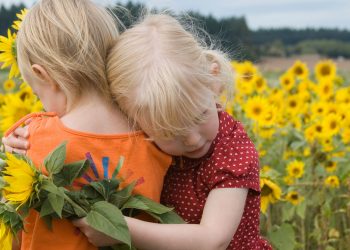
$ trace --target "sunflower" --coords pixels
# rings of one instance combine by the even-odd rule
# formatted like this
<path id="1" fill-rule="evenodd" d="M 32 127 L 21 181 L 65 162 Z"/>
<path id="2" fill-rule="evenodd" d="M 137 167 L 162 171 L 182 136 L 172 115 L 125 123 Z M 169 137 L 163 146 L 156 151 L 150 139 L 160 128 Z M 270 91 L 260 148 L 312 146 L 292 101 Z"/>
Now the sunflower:
<path id="1" fill-rule="evenodd" d="M 294 87 L 295 83 L 295 79 L 293 75 L 292 74 L 287 72 L 288 73 L 283 74 L 280 78 L 280 83 L 284 90 L 288 92 L 290 90 Z"/>
<path id="2" fill-rule="evenodd" d="M 282 192 L 280 187 L 276 184 L 270 180 L 265 178 L 261 178 L 260 180 L 261 196 L 261 210 L 264 214 L 269 204 L 270 203 L 274 203 L 280 200 L 281 194 Z"/>
<path id="3" fill-rule="evenodd" d="M 325 124 L 322 122 L 319 121 L 317 122 L 313 125 L 312 126 L 313 130 L 314 128 L 314 134 L 317 139 L 320 139 L 329 138 L 328 134 L 326 130 Z"/>
<path id="4" fill-rule="evenodd" d="M 334 94 L 334 85 L 332 81 L 327 79 L 325 80 L 321 80 L 318 84 L 316 88 L 316 92 L 321 100 L 325 100 L 326 101 L 330 99 Z"/>
<path id="5" fill-rule="evenodd" d="M 297 87 L 298 91 L 299 92 L 308 91 L 310 90 L 313 83 L 311 80 L 307 79 L 303 79 L 298 85 Z"/>
<path id="6" fill-rule="evenodd" d="M 13 26 L 12 24 L 12 28 L 18 31 L 19 31 L 21 24 L 24 18 L 28 11 L 25 7 L 24 9 L 21 10 L 21 12 L 16 14 L 16 15 L 18 19 L 19 20 L 14 21 Z"/>
<path id="7" fill-rule="evenodd" d="M 258 74 L 258 70 L 257 69 L 252 62 L 248 61 L 245 61 L 241 63 L 233 63 L 233 67 L 235 70 L 239 79 L 243 80 L 241 81 L 252 83 L 252 82 L 257 75 Z"/>
<path id="8" fill-rule="evenodd" d="M 310 156 L 311 152 L 311 151 L 310 147 L 305 147 L 307 148 L 304 148 L 303 152 L 303 156 L 306 157 Z"/>
<path id="9" fill-rule="evenodd" d="M 333 142 L 332 137 L 326 137 L 324 138 L 320 138 L 319 140 L 322 147 L 322 150 L 325 152 L 330 152 L 334 150 L 335 148 Z"/>
<path id="10" fill-rule="evenodd" d="M 286 102 L 286 113 L 287 113 L 293 116 L 299 114 L 301 110 L 302 110 L 304 106 L 304 102 L 300 97 L 298 94 L 288 95 Z"/>
<path id="11" fill-rule="evenodd" d="M 335 171 L 337 167 L 337 163 L 333 161 L 329 160 L 327 161 L 326 161 L 324 166 L 327 172 L 330 173 Z"/>
<path id="12" fill-rule="evenodd" d="M 267 88 L 267 82 L 265 78 L 263 76 L 259 75 L 254 79 L 254 87 L 256 91 L 260 94 L 266 90 Z"/>
<path id="13" fill-rule="evenodd" d="M 11 91 L 16 87 L 16 83 L 11 79 L 6 80 L 3 84 L 3 88 L 4 90 L 9 92 L 10 91 Z"/>
<path id="14" fill-rule="evenodd" d="M 335 97 L 336 103 L 344 103 L 349 104 L 350 102 L 349 87 L 345 88 L 338 89 L 335 93 Z"/>
<path id="15" fill-rule="evenodd" d="M 0 62 L 3 62 L 1 69 L 8 68 L 6 67 L 11 67 L 9 75 L 9 79 L 19 76 L 20 72 L 17 64 L 16 47 L 16 34 L 12 34 L 10 30 L 8 30 L 8 37 L 0 36 Z"/>
<path id="16" fill-rule="evenodd" d="M 295 178 L 294 178 L 290 176 L 285 176 L 284 178 L 283 176 L 283 180 L 287 185 L 291 185 L 294 184 Z"/>
<path id="17" fill-rule="evenodd" d="M 300 79 L 304 79 L 308 78 L 309 72 L 307 65 L 299 60 L 298 59 L 290 69 L 290 71 L 296 78 Z"/>
<path id="18" fill-rule="evenodd" d="M 256 125 L 253 129 L 253 132 L 259 136 L 261 138 L 268 139 L 272 138 L 272 137 L 275 133 L 276 131 L 274 127 L 257 126 Z"/>
<path id="19" fill-rule="evenodd" d="M 295 129 L 299 131 L 301 130 L 302 126 L 302 122 L 299 116 L 295 116 L 291 118 L 290 121 L 291 126 Z"/>
<path id="20" fill-rule="evenodd" d="M 37 176 L 37 172 L 33 166 L 26 161 L 22 159 L 18 158 L 14 155 L 6 152 L 7 159 L 5 160 L 6 164 L 7 164 L 2 172 L 4 173 L 3 179 L 7 185 L 3 189 L 3 194 L 4 198 L 14 204 L 23 205 L 32 195 L 36 185 L 38 181 Z"/>
<path id="21" fill-rule="evenodd" d="M 304 197 L 299 194 L 299 193 L 295 191 L 292 191 L 288 192 L 285 198 L 288 201 L 294 205 L 298 205 L 300 203 L 304 200 Z"/>
<path id="22" fill-rule="evenodd" d="M 276 124 L 276 122 L 278 115 L 278 108 L 272 105 L 271 106 L 267 106 L 264 110 L 259 121 L 260 121 L 260 124 L 258 125 L 264 126 L 268 126 L 266 127 L 272 126 Z"/>
<path id="23" fill-rule="evenodd" d="M 0 245 L 2 250 L 12 250 L 12 246 L 13 236 L 11 230 L 11 229 L 1 218 L 0 221 Z"/>
<path id="24" fill-rule="evenodd" d="M 297 160 L 294 160 L 287 165 L 287 169 L 288 175 L 294 178 L 301 178 L 303 176 L 304 172 L 304 165 L 306 165 L 302 162 Z"/>
<path id="25" fill-rule="evenodd" d="M 330 60 L 322 60 L 316 64 L 315 69 L 316 78 L 319 79 L 334 79 L 336 75 L 336 66 L 334 62 Z"/>
<path id="26" fill-rule="evenodd" d="M 328 115 L 327 115 L 323 121 L 323 126 L 327 132 L 329 137 L 330 137 L 339 133 L 339 132 L 341 125 L 342 118 L 339 115 L 332 113 Z"/>
<path id="27" fill-rule="evenodd" d="M 312 117 L 321 117 L 327 113 L 327 109 L 328 105 L 327 102 L 319 101 L 320 102 L 315 102 L 311 104 L 311 112 Z"/>
<path id="28" fill-rule="evenodd" d="M 33 112 L 37 112 L 42 110 L 42 104 L 38 101 L 31 98 L 26 98 L 22 100 L 21 95 L 17 94 L 9 94 L 4 96 L 4 103 L 0 107 L 0 131 L 4 132 L 8 129 L 18 120 L 22 117 L 28 114 Z"/>
<path id="29" fill-rule="evenodd" d="M 329 176 L 325 179 L 324 184 L 326 186 L 332 188 L 338 188 L 340 184 L 339 183 L 339 178 L 337 176 L 333 175 L 331 176 Z"/>
<path id="30" fill-rule="evenodd" d="M 248 95 L 252 93 L 254 90 L 254 84 L 255 80 L 258 75 L 258 71 L 254 64 L 249 61 L 245 61 L 241 63 L 235 62 L 232 64 L 234 69 L 236 72 L 235 82 L 237 87 L 237 90 L 243 93 Z"/>
<path id="31" fill-rule="evenodd" d="M 255 97 L 250 97 L 247 101 L 247 102 L 244 108 L 245 112 L 247 117 L 252 119 L 258 121 L 263 118 L 264 114 L 265 116 L 265 111 L 269 105 L 268 106 L 268 101 L 264 97 L 258 96 L 253 96 Z"/>
<path id="32" fill-rule="evenodd" d="M 307 127 L 304 132 L 304 136 L 307 142 L 311 144 L 312 143 L 313 143 L 316 137 L 316 133 L 313 125 L 308 127 Z"/>

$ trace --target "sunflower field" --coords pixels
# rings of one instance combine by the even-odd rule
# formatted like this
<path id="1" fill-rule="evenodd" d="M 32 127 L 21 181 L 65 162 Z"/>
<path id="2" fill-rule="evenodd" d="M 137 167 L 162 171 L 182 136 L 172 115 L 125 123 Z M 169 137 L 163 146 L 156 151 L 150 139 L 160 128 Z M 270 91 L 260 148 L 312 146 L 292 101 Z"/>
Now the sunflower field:
<path id="1" fill-rule="evenodd" d="M 241 120 L 244 124 L 259 151 L 261 166 L 261 229 L 276 249 L 320 249 L 324 250 L 341 249 L 349 249 L 350 243 L 350 101 L 350 81 L 339 73 L 334 62 L 330 60 L 323 60 L 318 62 L 312 72 L 304 62 L 297 61 L 285 72 L 278 75 L 273 73 L 267 78 L 250 62 L 232 62 L 236 74 L 234 82 L 235 95 L 233 100 L 227 100 L 223 95 L 223 99 L 227 104 L 227 109 L 236 119 Z"/>
<path id="2" fill-rule="evenodd" d="M 332 60 L 319 61 L 312 71 L 304 62 L 297 61 L 284 73 L 262 72 L 251 62 L 231 62 L 235 73 L 235 79 L 233 79 L 234 97 L 222 96 L 222 102 L 226 104 L 227 111 L 243 123 L 259 152 L 261 165 L 261 231 L 273 245 L 275 249 L 288 250 L 299 249 L 310 250 L 317 249 L 322 250 L 347 249 L 350 244 L 350 100 L 350 77 L 338 72 L 336 65 Z M 0 136 L 13 124 L 24 115 L 42 110 L 42 105 L 27 85 L 21 79 L 16 59 L 16 33 L 26 11 L 22 11 L 6 36 L 0 36 L 0 63 L 2 70 L 0 74 Z"/>

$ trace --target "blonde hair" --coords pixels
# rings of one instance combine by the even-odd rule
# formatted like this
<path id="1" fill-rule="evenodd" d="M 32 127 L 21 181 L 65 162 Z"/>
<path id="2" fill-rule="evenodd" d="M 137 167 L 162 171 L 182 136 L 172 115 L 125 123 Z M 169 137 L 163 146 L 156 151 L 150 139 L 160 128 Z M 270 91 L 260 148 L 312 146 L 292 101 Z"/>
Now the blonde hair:
<path id="1" fill-rule="evenodd" d="M 166 14 L 159 14 L 146 16 L 143 21 L 123 33 L 118 39 L 115 45 L 111 50 L 107 62 L 107 75 L 110 82 L 112 94 L 120 107 L 129 117 L 139 123 L 143 130 L 152 131 L 153 136 L 161 138 L 171 138 L 175 136 L 186 134 L 190 128 L 204 120 L 203 112 L 212 106 L 213 89 L 217 89 L 216 84 L 222 86 L 232 81 L 231 68 L 230 64 L 221 52 L 213 50 L 209 50 L 198 42 L 194 35 L 186 31 L 176 19 Z M 210 69 L 214 62 L 219 65 L 220 71 L 217 75 L 211 74 Z"/>
<path id="2" fill-rule="evenodd" d="M 95 4 L 88 0 L 40 0 L 29 10 L 22 23 L 17 38 L 17 49 L 19 62 L 23 64 L 26 68 L 33 64 L 39 64 L 43 66 L 49 74 L 57 83 L 67 96 L 72 105 L 74 98 L 79 98 L 83 92 L 91 90 L 96 91 L 103 96 L 110 98 L 109 86 L 106 75 L 106 62 L 108 51 L 115 40 L 118 36 L 118 29 L 114 18 L 106 9 Z"/>

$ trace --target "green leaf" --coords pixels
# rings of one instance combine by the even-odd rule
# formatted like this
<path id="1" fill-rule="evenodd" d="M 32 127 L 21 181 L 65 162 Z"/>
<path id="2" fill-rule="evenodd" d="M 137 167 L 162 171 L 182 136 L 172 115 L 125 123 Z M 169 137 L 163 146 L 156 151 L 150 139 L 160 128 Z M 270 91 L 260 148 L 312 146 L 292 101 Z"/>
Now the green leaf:
<path id="1" fill-rule="evenodd" d="M 83 175 L 89 167 L 89 161 L 87 160 L 84 160 L 75 162 L 67 164 L 63 166 L 61 171 L 53 175 L 53 181 L 55 185 L 65 187 L 63 186 L 68 186 L 72 185 L 73 181 Z"/>
<path id="2" fill-rule="evenodd" d="M 43 203 L 42 204 L 40 211 L 40 217 L 42 217 L 42 218 L 55 212 L 54 211 L 54 210 L 52 206 L 51 205 L 51 204 L 48 199 L 45 199 Z"/>
<path id="3" fill-rule="evenodd" d="M 66 146 L 67 142 L 64 142 L 61 144 L 56 148 L 46 157 L 44 161 L 44 165 L 49 173 L 50 175 L 59 173 L 62 170 L 66 156 Z"/>
<path id="4" fill-rule="evenodd" d="M 53 209 L 60 218 L 62 218 L 62 211 L 64 204 L 64 199 L 61 195 L 57 195 L 53 193 L 49 193 L 48 196 L 48 200 L 50 203 Z"/>
<path id="5" fill-rule="evenodd" d="M 161 222 L 163 224 L 184 224 L 185 222 L 175 211 L 171 211 L 163 214 L 157 214 L 159 222 Z M 150 215 L 154 217 L 151 212 Z"/>
<path id="6" fill-rule="evenodd" d="M 124 204 L 123 209 L 128 208 L 144 210 L 149 211 L 156 214 L 163 214 L 169 212 L 173 210 L 172 208 L 169 208 L 150 199 L 140 195 L 136 195 L 132 197 Z"/>
<path id="7" fill-rule="evenodd" d="M 87 214 L 86 219 L 88 224 L 95 229 L 109 236 L 126 244 L 130 247 L 131 245 L 131 239 L 127 225 L 123 215 L 119 209 L 113 205 L 105 201 L 95 203 L 91 208 L 91 211 Z"/>
<path id="8" fill-rule="evenodd" d="M 282 224 L 282 225 L 271 232 L 269 233 L 269 237 L 268 237 L 275 248 L 273 249 L 293 250 L 294 250 L 296 242 L 295 241 L 295 235 L 294 230 L 292 226 L 288 224 Z"/>
<path id="9" fill-rule="evenodd" d="M 46 216 L 42 217 L 42 219 L 46 225 L 49 230 L 52 231 L 52 217 L 50 216 Z"/>
<path id="10" fill-rule="evenodd" d="M 111 194 L 108 201 L 119 208 L 122 208 L 123 206 L 131 196 L 132 194 L 132 190 L 134 189 L 136 182 L 133 182 L 121 190 L 118 191 Z"/>
<path id="11" fill-rule="evenodd" d="M 63 195 L 65 194 L 61 192 L 63 192 L 62 189 L 59 188 L 50 181 L 48 180 L 44 180 L 42 183 L 41 189 L 46 191 L 50 193 L 53 193 L 57 195 Z"/>
<path id="12" fill-rule="evenodd" d="M 289 203 L 282 212 L 282 218 L 283 222 L 290 221 L 292 220 L 295 214 L 295 206 L 293 206 L 290 204 Z"/>
<path id="13" fill-rule="evenodd" d="M 296 212 L 299 217 L 304 220 L 305 219 L 306 203 L 305 201 L 301 202 L 296 208 Z"/>

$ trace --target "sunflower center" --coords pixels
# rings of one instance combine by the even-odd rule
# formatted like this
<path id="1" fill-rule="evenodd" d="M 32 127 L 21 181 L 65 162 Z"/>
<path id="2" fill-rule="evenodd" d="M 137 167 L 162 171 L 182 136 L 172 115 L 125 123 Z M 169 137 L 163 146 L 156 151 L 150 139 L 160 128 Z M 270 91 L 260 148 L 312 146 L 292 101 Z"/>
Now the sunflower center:
<path id="1" fill-rule="evenodd" d="M 298 194 L 295 193 L 291 195 L 291 199 L 294 200 L 298 200 Z"/>
<path id="2" fill-rule="evenodd" d="M 265 184 L 262 188 L 261 191 L 261 196 L 267 196 L 271 194 L 272 192 L 273 194 L 273 191 L 269 186 Z"/>
<path id="3" fill-rule="evenodd" d="M 324 93 L 326 94 L 330 92 L 330 87 L 327 85 L 326 85 L 323 90 Z"/>
<path id="4" fill-rule="evenodd" d="M 321 133 L 322 131 L 322 126 L 318 125 L 317 125 L 315 129 L 318 133 Z"/>
<path id="5" fill-rule="evenodd" d="M 302 75 L 303 73 L 303 69 L 300 67 L 296 67 L 294 72 L 295 72 L 296 75 Z"/>
<path id="6" fill-rule="evenodd" d="M 257 106 L 253 108 L 253 112 L 255 115 L 259 115 L 262 111 L 261 107 L 260 107 Z"/>
<path id="7" fill-rule="evenodd" d="M 288 86 L 288 84 L 289 86 L 291 82 L 289 81 L 291 80 L 286 79 L 285 81 L 284 79 L 284 84 Z"/>
<path id="8" fill-rule="evenodd" d="M 330 128 L 332 129 L 336 129 L 337 127 L 337 122 L 335 121 L 331 121 L 330 124 Z"/>
<path id="9" fill-rule="evenodd" d="M 323 66 L 321 69 L 321 74 L 325 76 L 330 74 L 330 68 L 327 66 Z"/>
<path id="10" fill-rule="evenodd" d="M 253 74 L 250 72 L 244 72 L 243 74 L 243 78 L 247 81 L 249 81 L 253 78 Z"/>
<path id="11" fill-rule="evenodd" d="M 291 108 L 295 108 L 297 106 L 297 102 L 295 100 L 291 100 L 293 101 L 290 101 L 289 105 Z"/>
<path id="12" fill-rule="evenodd" d="M 323 113 L 323 108 L 318 108 L 317 111 L 319 113 Z"/>
<path id="13" fill-rule="evenodd" d="M 263 82 L 261 78 L 259 78 L 256 82 L 257 87 L 260 88 L 263 86 Z"/>
<path id="14" fill-rule="evenodd" d="M 298 175 L 300 173 L 300 169 L 296 168 L 295 167 L 292 171 L 294 175 Z"/>

